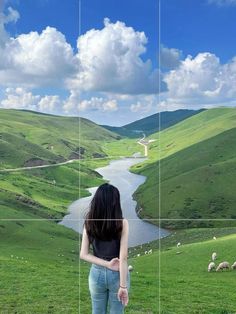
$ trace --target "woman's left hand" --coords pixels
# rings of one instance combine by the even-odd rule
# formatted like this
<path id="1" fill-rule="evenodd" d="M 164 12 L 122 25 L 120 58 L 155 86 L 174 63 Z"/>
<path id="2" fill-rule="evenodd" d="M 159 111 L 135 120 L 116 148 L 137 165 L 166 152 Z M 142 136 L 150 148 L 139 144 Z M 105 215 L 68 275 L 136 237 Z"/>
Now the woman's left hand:
<path id="1" fill-rule="evenodd" d="M 119 265 L 120 261 L 119 258 L 114 258 L 108 262 L 108 266 L 107 267 L 112 270 L 117 271 L 119 271 Z"/>

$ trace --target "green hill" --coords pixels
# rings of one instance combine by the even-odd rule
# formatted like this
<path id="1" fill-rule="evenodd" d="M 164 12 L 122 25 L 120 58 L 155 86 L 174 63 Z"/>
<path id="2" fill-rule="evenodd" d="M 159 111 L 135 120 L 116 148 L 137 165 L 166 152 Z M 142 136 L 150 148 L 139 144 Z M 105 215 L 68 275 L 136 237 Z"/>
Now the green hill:
<path id="1" fill-rule="evenodd" d="M 97 157 L 106 156 L 101 147 L 101 143 L 117 140 L 120 136 L 109 131 L 86 119 L 77 117 L 68 117 L 43 114 L 36 112 L 8 109 L 0 109 L 0 159 L 1 161 L 0 168 L 12 168 L 24 166 L 31 166 L 51 163 L 55 163 L 71 159 L 80 159 L 86 157 Z"/>
<path id="2" fill-rule="evenodd" d="M 160 120 L 160 129 L 163 130 L 187 118 L 191 116 L 199 113 L 205 109 L 195 110 L 180 109 L 175 111 L 168 111 L 157 113 L 152 115 L 133 122 L 125 125 L 121 127 L 116 127 L 105 125 L 101 125 L 105 128 L 116 133 L 126 137 L 135 138 L 139 138 L 144 133 L 147 135 L 157 132 L 159 129 L 159 118 Z"/>
<path id="3" fill-rule="evenodd" d="M 28 218 L 32 219 L 43 218 L 49 219 L 54 218 L 61 218 L 66 213 L 68 205 L 78 198 L 87 196 L 89 194 L 86 188 L 99 185 L 104 181 L 99 174 L 92 170 L 87 161 L 85 162 L 88 158 L 94 158 L 96 165 L 106 164 L 109 159 L 106 153 L 101 148 L 102 144 L 115 141 L 120 137 L 115 134 L 105 129 L 86 119 L 74 117 L 67 117 L 57 116 L 28 111 L 0 109 L 0 169 L 11 168 L 16 168 L 26 166 L 34 166 L 46 164 L 53 164 L 71 159 L 77 159 L 74 163 L 56 167 L 17 171 L 8 173 L 0 171 L 0 219 L 19 219 Z M 95 159 L 102 156 L 107 158 L 103 160 Z"/>
<path id="4" fill-rule="evenodd" d="M 8 173 L 0 173 L 0 219 L 35 219 L 39 218 L 54 219 L 61 219 L 65 214 L 69 205 L 74 201 L 81 197 L 85 197 L 90 194 L 86 189 L 89 187 L 97 186 L 103 183 L 104 181 L 99 174 L 91 169 L 106 164 L 109 160 L 100 160 L 94 161 L 94 166 L 89 165 L 87 160 L 76 161 L 72 164 L 47 168 L 35 169 L 24 171 L 20 171 Z"/>
<path id="5" fill-rule="evenodd" d="M 199 218 L 203 219 L 214 218 L 236 218 L 234 209 L 235 200 L 234 186 L 236 170 L 235 164 L 236 142 L 236 108 L 218 108 L 204 111 L 185 120 L 161 132 L 152 135 L 149 137 L 157 140 L 150 145 L 150 156 L 149 160 L 141 165 L 133 166 L 133 171 L 147 176 L 147 181 L 136 191 L 135 196 L 143 209 L 140 214 L 142 218 L 158 218 L 159 212 L 159 203 L 160 201 L 161 218 L 168 219 L 186 219 Z M 178 227 L 178 222 L 170 222 L 166 221 L 162 223 L 167 227 Z M 158 151 L 159 142 L 162 150 Z M 179 224 L 183 227 L 183 221 Z M 159 166 L 160 168 L 160 179 L 159 176 Z M 158 198 L 160 193 L 161 199 Z"/>

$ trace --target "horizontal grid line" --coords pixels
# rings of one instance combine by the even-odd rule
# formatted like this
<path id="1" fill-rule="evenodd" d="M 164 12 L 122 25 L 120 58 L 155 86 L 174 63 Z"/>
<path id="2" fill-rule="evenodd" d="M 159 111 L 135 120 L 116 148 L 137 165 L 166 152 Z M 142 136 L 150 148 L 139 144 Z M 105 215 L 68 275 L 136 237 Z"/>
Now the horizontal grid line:
<path id="1" fill-rule="evenodd" d="M 165 218 L 157 219 L 159 218 L 153 219 L 143 219 L 133 218 L 135 219 L 129 218 L 124 218 L 127 219 L 129 221 L 135 221 L 135 220 L 139 221 L 141 220 L 145 222 L 146 221 L 189 221 L 236 221 L 236 217 L 235 219 L 231 218 L 227 219 L 207 218 L 203 219 L 171 219 Z M 30 221 L 63 221 L 63 219 L 45 218 L 37 218 L 33 219 L 29 218 L 0 218 L 0 221 L 15 221 L 19 220 Z M 68 221 L 81 221 L 85 220 L 85 218 L 73 219 L 69 219 L 69 218 L 65 220 Z M 100 221 L 109 220 L 124 220 L 122 219 L 86 219 L 89 220 L 102 220 Z"/>

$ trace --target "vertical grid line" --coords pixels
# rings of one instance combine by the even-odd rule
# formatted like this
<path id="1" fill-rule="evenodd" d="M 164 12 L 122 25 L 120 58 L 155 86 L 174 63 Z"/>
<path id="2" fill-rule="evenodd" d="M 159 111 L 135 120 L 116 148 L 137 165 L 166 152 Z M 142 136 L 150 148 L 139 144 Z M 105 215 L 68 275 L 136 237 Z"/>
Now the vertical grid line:
<path id="1" fill-rule="evenodd" d="M 159 176 L 158 185 L 159 183 L 158 190 L 159 197 L 158 200 L 158 209 L 159 229 L 159 266 L 158 270 L 159 274 L 159 313 L 161 313 L 161 229 L 160 231 L 161 223 L 161 147 L 160 143 L 161 121 L 161 110 L 160 112 L 159 110 L 158 120 L 158 124 L 159 122 L 158 128 L 159 138 L 158 136 L 159 142 L 159 157 L 158 168 Z M 158 0 L 158 40 L 158 54 L 159 66 L 158 81 L 159 79 L 158 86 L 158 101 L 159 109 L 160 110 L 160 101 L 161 81 L 161 57 L 160 59 L 161 51 L 161 0 Z"/>
<path id="2" fill-rule="evenodd" d="M 79 259 L 79 314 L 81 313 L 80 309 L 81 301 L 81 265 L 80 256 Z M 78 9 L 79 21 L 78 28 L 79 26 L 79 38 L 81 34 L 81 1 L 83 0 L 79 0 L 78 6 L 79 5 Z M 81 137 L 80 139 L 81 134 L 80 129 L 81 131 L 81 120 L 80 113 L 78 118 L 79 128 L 79 147 L 81 147 Z M 80 200 L 81 179 L 80 181 L 81 175 L 81 163 L 79 159 L 79 198 Z M 81 247 L 81 236 L 79 233 L 79 251 Z M 79 101 L 80 99 L 80 94 L 79 96 Z M 80 220 L 78 222 L 80 225 Z M 80 253 L 81 252 L 77 253 L 80 254 Z"/>

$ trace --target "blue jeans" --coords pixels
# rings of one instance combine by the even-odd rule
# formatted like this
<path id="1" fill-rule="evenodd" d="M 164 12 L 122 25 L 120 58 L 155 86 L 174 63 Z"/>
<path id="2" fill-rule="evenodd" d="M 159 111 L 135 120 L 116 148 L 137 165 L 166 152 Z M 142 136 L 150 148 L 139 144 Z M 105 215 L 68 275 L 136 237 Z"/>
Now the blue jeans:
<path id="1" fill-rule="evenodd" d="M 89 287 L 92 303 L 92 314 L 107 314 L 107 307 L 109 304 L 109 314 L 119 314 L 124 313 L 124 306 L 120 300 L 119 302 L 117 294 L 119 289 L 120 277 L 120 272 L 111 270 L 105 267 L 94 264 L 92 264 L 89 274 Z M 130 285 L 130 274 L 128 270 L 127 277 L 127 286 L 129 291 Z"/>

